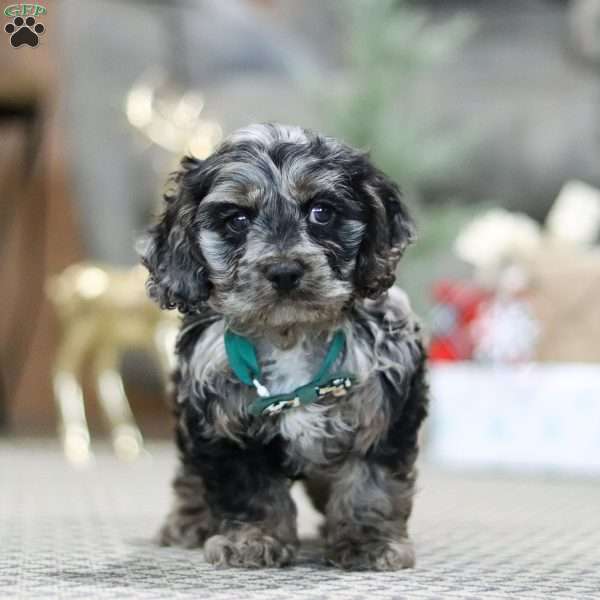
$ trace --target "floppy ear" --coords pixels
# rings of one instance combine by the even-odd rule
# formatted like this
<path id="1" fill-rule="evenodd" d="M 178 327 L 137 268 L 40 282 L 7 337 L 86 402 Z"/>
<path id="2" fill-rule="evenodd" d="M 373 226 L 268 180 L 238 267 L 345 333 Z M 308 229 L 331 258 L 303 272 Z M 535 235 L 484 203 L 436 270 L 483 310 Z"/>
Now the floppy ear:
<path id="1" fill-rule="evenodd" d="M 355 275 L 356 293 L 363 297 L 376 298 L 394 284 L 396 267 L 405 249 L 415 238 L 415 228 L 414 223 L 401 199 L 401 193 L 397 185 L 378 170 L 373 170 L 371 176 L 367 178 L 363 185 L 363 200 L 368 206 L 367 228 L 358 254 Z"/>
<path id="2" fill-rule="evenodd" d="M 172 309 L 177 307 L 181 313 L 195 312 L 208 299 L 210 287 L 205 260 L 199 247 L 196 214 L 200 196 L 191 193 L 190 186 L 193 182 L 196 193 L 201 192 L 196 188 L 202 188 L 202 161 L 191 158 L 183 158 L 180 169 L 170 177 L 170 189 L 164 196 L 166 207 L 158 223 L 151 227 L 137 245 L 142 264 L 149 270 L 149 277 L 146 284 L 149 296 L 163 308 Z"/>

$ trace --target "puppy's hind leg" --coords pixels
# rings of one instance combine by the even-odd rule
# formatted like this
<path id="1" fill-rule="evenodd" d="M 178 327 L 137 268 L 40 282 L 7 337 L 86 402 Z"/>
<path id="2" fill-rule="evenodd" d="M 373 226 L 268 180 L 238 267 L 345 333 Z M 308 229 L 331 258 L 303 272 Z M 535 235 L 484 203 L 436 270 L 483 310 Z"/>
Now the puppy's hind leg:
<path id="1" fill-rule="evenodd" d="M 197 548 L 202 547 L 205 541 L 215 530 L 214 520 L 207 502 L 206 491 L 202 476 L 188 467 L 181 467 L 173 483 L 173 487 L 175 494 L 175 500 L 174 505 L 158 535 L 158 543 L 164 546 L 170 546 L 175 545 L 187 548 Z"/>
<path id="2" fill-rule="evenodd" d="M 327 504 L 331 493 L 331 487 L 329 482 L 325 478 L 315 477 L 309 477 L 303 481 L 304 486 L 309 497 L 315 509 L 324 515 L 326 511 Z"/>

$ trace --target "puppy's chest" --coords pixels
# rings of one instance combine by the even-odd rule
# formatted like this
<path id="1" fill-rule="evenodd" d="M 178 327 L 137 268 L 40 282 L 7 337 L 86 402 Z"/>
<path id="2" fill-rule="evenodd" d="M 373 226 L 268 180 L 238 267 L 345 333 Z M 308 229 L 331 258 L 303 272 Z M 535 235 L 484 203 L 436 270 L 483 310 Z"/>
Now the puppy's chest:
<path id="1" fill-rule="evenodd" d="M 339 450 L 350 443 L 350 437 L 353 427 L 346 417 L 347 411 L 343 410 L 345 398 L 324 398 L 309 405 L 289 409 L 273 419 L 273 424 L 281 436 L 287 443 L 288 453 L 292 458 L 319 463 L 324 461 L 327 449 L 334 445 L 339 446 Z M 325 354 L 305 344 L 300 344 L 289 350 L 272 349 L 264 361 L 264 381 L 271 394 L 286 393 L 306 384 L 315 377 Z"/>

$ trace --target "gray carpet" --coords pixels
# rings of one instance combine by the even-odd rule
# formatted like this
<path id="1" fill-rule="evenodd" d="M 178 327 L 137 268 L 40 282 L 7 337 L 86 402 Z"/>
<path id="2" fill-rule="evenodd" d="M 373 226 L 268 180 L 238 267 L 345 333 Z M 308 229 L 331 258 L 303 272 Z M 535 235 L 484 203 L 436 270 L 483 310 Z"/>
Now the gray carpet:
<path id="1" fill-rule="evenodd" d="M 167 507 L 173 458 L 170 446 L 151 446 L 148 457 L 133 465 L 118 464 L 107 452 L 100 453 L 93 468 L 79 472 L 66 466 L 56 446 L 0 443 L 0 598 L 87 599 L 226 599 L 230 598 L 302 600 L 326 598 L 355 599 L 521 598 L 586 600 L 600 597 L 600 486 L 598 481 L 445 474 L 431 468 L 423 468 L 412 529 L 418 552 L 418 568 L 398 573 L 346 573 L 321 565 L 318 544 L 306 542 L 297 566 L 281 570 L 216 570 L 204 563 L 201 552 L 156 548 L 149 542 Z M 314 524 L 310 515 L 302 517 L 302 530 L 311 530 Z"/>

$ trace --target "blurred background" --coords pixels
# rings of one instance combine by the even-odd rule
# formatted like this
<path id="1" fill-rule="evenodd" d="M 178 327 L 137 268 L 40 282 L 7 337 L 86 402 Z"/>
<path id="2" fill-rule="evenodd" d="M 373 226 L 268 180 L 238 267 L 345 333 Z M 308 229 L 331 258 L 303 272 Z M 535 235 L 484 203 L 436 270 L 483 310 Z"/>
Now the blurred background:
<path id="1" fill-rule="evenodd" d="M 21 44 L 3 26 L 0 57 L 0 436 L 61 436 L 70 460 L 86 461 L 91 440 L 111 435 L 116 454 L 131 460 L 141 451 L 141 437 L 168 437 L 170 426 L 163 389 L 177 319 L 160 313 L 144 299 L 143 272 L 136 268 L 135 239 L 158 210 L 164 180 L 184 152 L 206 157 L 225 134 L 247 123 L 269 120 L 312 127 L 371 151 L 374 160 L 399 182 L 418 222 L 419 238 L 401 263 L 398 278 L 426 323 L 430 341 L 434 403 L 425 442 L 430 460 L 453 465 L 600 472 L 600 94 L 600 0 L 446 0 L 414 1 L 302 0 L 67 0 L 37 3 L 46 10 L 35 18 L 46 27 L 36 46 Z M 13 13 L 4 13 L 5 24 L 13 22 Z"/>

